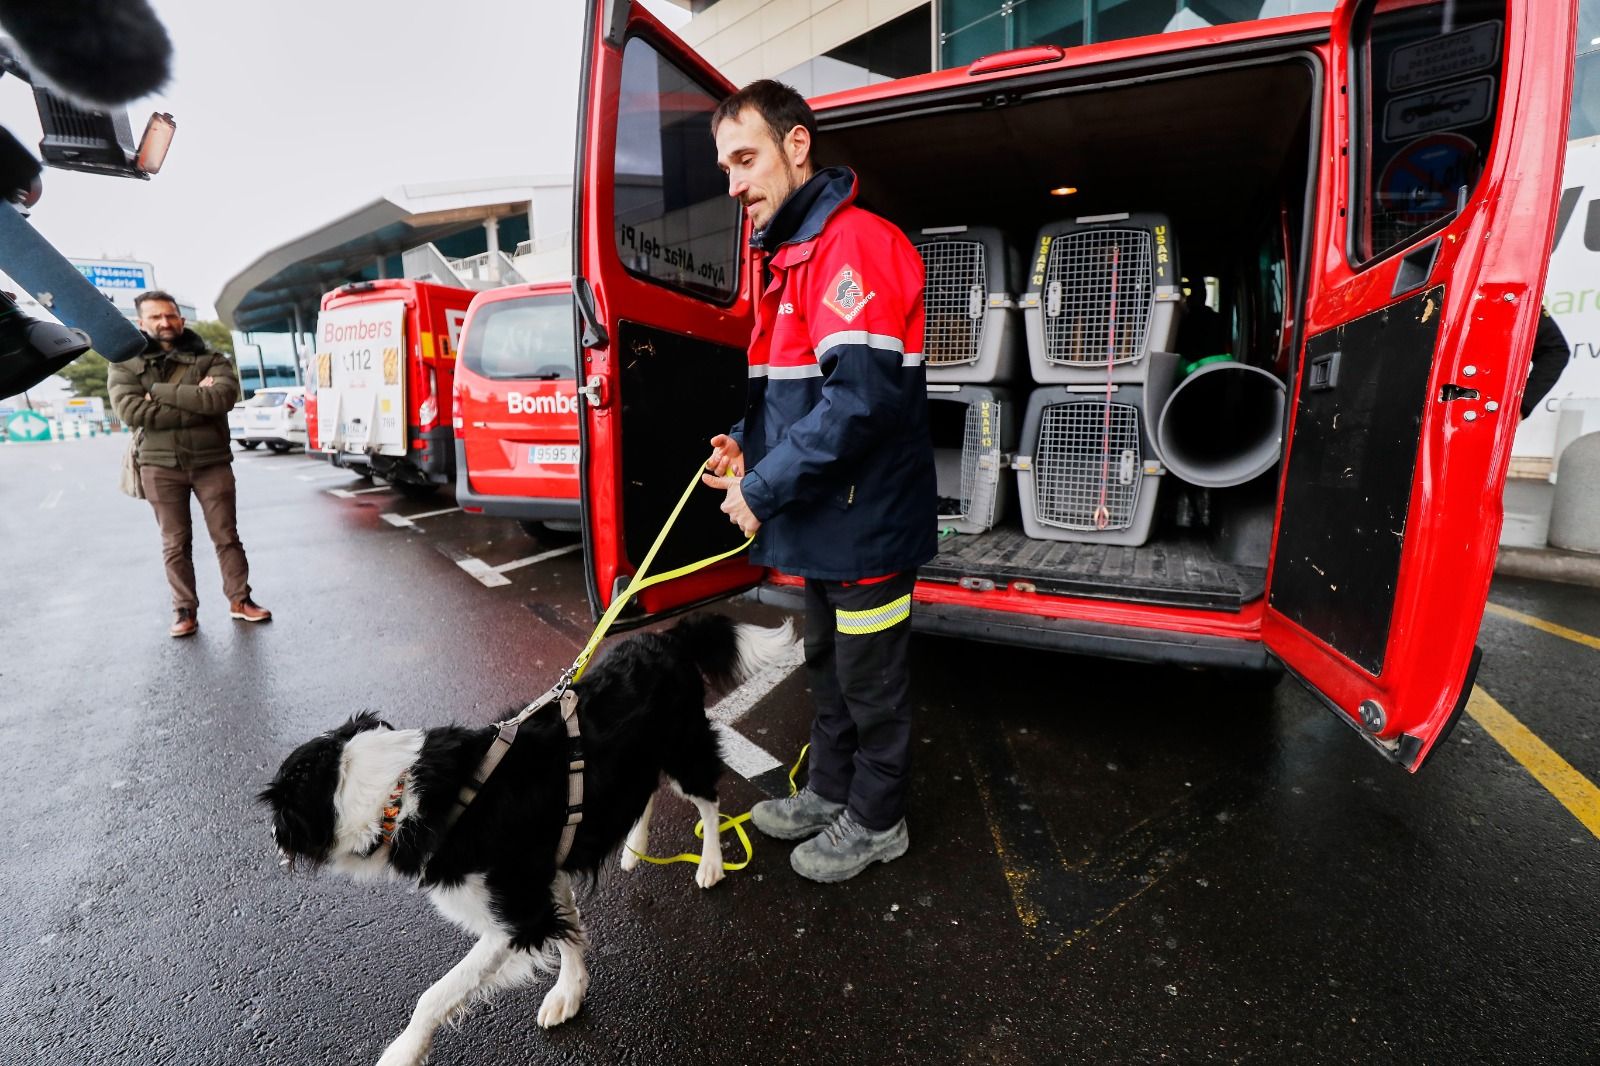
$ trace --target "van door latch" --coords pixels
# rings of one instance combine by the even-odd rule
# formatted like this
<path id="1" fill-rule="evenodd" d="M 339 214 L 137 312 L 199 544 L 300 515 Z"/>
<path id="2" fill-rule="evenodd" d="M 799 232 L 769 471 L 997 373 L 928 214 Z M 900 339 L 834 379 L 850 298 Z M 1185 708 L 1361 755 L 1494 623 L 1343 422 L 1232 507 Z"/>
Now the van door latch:
<path id="1" fill-rule="evenodd" d="M 1460 399 L 1473 400 L 1480 398 L 1478 390 L 1447 383 L 1441 387 L 1440 402 L 1448 402 Z"/>
<path id="2" fill-rule="evenodd" d="M 607 400 L 605 382 L 603 375 L 590 375 L 586 380 L 585 385 L 577 391 L 588 402 L 591 407 L 598 408 L 605 407 Z"/>

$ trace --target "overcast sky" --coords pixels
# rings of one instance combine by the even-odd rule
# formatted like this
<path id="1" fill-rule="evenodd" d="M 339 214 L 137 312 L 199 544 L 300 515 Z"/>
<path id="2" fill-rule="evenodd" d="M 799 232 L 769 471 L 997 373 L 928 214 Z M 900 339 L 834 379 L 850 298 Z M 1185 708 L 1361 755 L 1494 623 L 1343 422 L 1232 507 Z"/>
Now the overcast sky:
<path id="1" fill-rule="evenodd" d="M 448 5 L 422 0 L 151 0 L 174 42 L 174 77 L 163 94 L 129 105 L 136 132 L 152 110 L 172 112 L 179 130 L 162 172 L 149 183 L 47 169 L 44 196 L 31 215 L 34 225 L 68 257 L 141 259 L 155 265 L 157 281 L 210 318 L 222 284 L 264 252 L 407 183 L 525 174 L 571 173 L 583 20 L 588 0 L 463 0 Z M 31 92 L 17 79 L 0 77 L 0 121 L 36 150 L 40 134 Z M 688 15 L 665 0 L 647 0 L 647 6 L 671 25 L 682 25 Z"/>

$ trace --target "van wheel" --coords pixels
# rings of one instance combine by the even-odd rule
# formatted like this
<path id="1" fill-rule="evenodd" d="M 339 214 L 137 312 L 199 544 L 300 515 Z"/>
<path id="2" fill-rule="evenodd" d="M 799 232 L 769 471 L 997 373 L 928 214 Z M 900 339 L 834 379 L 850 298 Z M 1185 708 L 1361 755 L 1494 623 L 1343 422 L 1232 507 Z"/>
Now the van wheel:
<path id="1" fill-rule="evenodd" d="M 246 450 L 252 451 L 256 449 L 260 446 L 261 441 L 239 441 L 240 446 Z"/>
<path id="2" fill-rule="evenodd" d="M 543 542 L 569 542 L 577 537 L 581 530 L 576 522 L 519 520 L 518 523 L 524 533 L 530 537 Z"/>
<path id="3" fill-rule="evenodd" d="M 417 483 L 402 481 L 393 481 L 389 484 L 402 496 L 408 499 L 417 500 L 429 498 L 435 495 L 438 486 L 430 483 Z"/>
<path id="4" fill-rule="evenodd" d="M 268 442 L 269 449 L 275 453 L 284 453 L 289 451 L 291 446 L 287 443 L 279 442 Z"/>

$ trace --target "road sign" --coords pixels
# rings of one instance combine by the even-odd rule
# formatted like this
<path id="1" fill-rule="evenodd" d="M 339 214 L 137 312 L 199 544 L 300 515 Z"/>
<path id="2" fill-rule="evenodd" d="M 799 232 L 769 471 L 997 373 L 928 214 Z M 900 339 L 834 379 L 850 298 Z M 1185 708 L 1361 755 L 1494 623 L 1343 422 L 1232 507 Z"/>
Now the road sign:
<path id="1" fill-rule="evenodd" d="M 155 272 L 152 264 L 130 260 L 96 260 L 72 259 L 72 264 L 92 285 L 108 297 L 121 310 L 131 315 L 134 309 L 133 300 L 140 293 L 156 287 Z"/>
<path id="2" fill-rule="evenodd" d="M 42 441 L 50 439 L 49 423 L 44 417 L 31 410 L 23 410 L 12 415 L 7 421 L 5 426 L 7 439 L 15 441 Z"/>

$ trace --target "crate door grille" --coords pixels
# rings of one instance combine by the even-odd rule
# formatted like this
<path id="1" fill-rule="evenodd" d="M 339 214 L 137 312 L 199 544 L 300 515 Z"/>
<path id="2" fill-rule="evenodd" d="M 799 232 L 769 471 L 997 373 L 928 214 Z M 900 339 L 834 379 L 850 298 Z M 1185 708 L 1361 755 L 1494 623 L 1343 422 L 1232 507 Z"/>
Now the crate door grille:
<path id="1" fill-rule="evenodd" d="M 983 400 L 968 404 L 964 419 L 960 495 L 962 518 L 986 527 L 993 526 L 1000 476 L 1000 457 L 999 436 L 1003 406 L 997 401 Z"/>
<path id="2" fill-rule="evenodd" d="M 924 352 L 928 366 L 953 365 L 974 362 L 979 358 L 987 303 L 987 280 L 984 245 L 980 242 L 962 241 L 934 241 L 917 246 L 925 264 L 925 329 Z"/>
<path id="3" fill-rule="evenodd" d="M 1152 308 L 1152 237 L 1148 231 L 1137 229 L 1111 229 L 1068 233 L 1056 238 L 1050 247 L 1044 291 L 1041 295 L 1045 327 L 1045 360 L 1067 366 L 1106 365 L 1109 347 L 1113 363 L 1129 362 L 1143 356 Z M 1111 306 L 1113 261 L 1116 265 L 1116 333 L 1112 340 Z"/>
<path id="4" fill-rule="evenodd" d="M 1036 517 L 1043 524 L 1074 530 L 1098 531 L 1095 515 L 1103 500 L 1109 516 L 1107 530 L 1127 529 L 1133 522 L 1143 468 L 1137 408 L 1124 404 L 1110 404 L 1109 442 L 1106 431 L 1106 403 L 1093 401 L 1050 405 L 1044 409 L 1033 457 Z"/>

